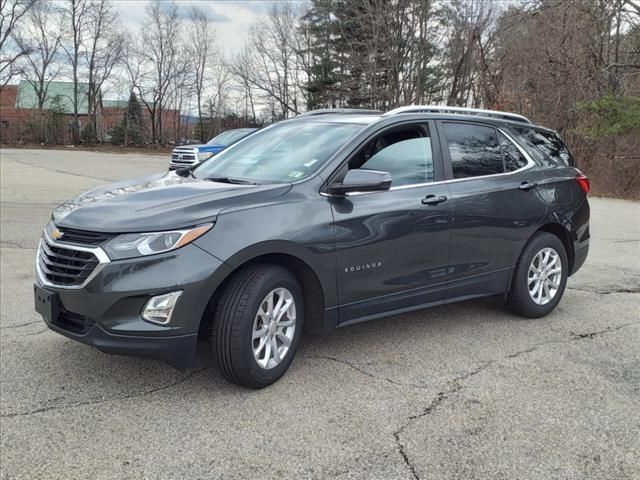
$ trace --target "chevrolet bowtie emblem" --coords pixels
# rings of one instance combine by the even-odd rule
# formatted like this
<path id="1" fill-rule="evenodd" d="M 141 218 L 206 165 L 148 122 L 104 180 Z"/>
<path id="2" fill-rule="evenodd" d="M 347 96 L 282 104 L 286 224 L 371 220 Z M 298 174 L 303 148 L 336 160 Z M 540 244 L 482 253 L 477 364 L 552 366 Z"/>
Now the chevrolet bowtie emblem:
<path id="1" fill-rule="evenodd" d="M 64 233 L 62 232 L 58 229 L 54 229 L 51 233 L 52 236 L 54 240 L 57 240 L 63 237 Z"/>

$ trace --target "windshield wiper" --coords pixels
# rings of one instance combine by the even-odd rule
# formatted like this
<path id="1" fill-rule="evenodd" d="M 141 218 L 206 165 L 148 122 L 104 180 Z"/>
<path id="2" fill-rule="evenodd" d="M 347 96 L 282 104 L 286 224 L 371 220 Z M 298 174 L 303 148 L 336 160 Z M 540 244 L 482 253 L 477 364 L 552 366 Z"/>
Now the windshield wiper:
<path id="1" fill-rule="evenodd" d="M 205 180 L 222 183 L 236 184 L 249 185 L 258 185 L 258 183 L 246 180 L 236 178 L 226 177 L 207 177 L 203 179 Z"/>

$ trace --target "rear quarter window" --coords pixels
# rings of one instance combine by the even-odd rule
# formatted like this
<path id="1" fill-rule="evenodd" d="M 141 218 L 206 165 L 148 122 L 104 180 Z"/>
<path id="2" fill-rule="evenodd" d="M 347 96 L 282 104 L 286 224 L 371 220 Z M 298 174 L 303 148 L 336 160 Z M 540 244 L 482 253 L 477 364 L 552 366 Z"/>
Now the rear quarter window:
<path id="1" fill-rule="evenodd" d="M 511 129 L 527 143 L 528 148 L 534 156 L 540 156 L 534 153 L 542 154 L 547 161 L 551 161 L 557 164 L 568 166 L 575 166 L 575 162 L 567 147 L 559 136 L 554 132 L 545 131 L 532 128 L 522 127 L 514 127 Z"/>

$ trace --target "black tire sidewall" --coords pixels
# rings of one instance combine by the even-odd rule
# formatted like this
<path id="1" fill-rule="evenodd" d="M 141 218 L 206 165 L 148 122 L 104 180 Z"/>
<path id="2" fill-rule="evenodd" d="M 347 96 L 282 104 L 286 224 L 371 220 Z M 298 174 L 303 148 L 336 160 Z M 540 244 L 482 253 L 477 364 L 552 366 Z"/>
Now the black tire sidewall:
<path id="1" fill-rule="evenodd" d="M 283 268 L 274 267 L 258 281 L 250 293 L 249 300 L 244 310 L 240 327 L 240 338 L 241 346 L 234 359 L 234 366 L 240 380 L 244 384 L 259 388 L 272 384 L 286 372 L 294 358 L 303 329 L 303 318 L 304 308 L 302 292 L 294 276 Z M 290 291 L 294 298 L 296 307 L 296 326 L 291 345 L 284 359 L 276 367 L 269 369 L 262 368 L 254 358 L 251 339 L 255 317 L 262 302 L 268 293 L 279 287 L 285 288 Z"/>
<path id="2" fill-rule="evenodd" d="M 567 254 L 564 245 L 560 239 L 554 235 L 542 232 L 535 235 L 526 247 L 523 252 L 514 276 L 511 294 L 512 298 L 512 303 L 518 312 L 526 316 L 535 318 L 544 316 L 553 311 L 562 298 L 565 290 L 568 277 L 569 266 Z M 529 268 L 534 257 L 544 248 L 553 248 L 560 256 L 562 270 L 560 286 L 556 294 L 552 300 L 544 305 L 540 305 L 534 302 L 529 293 L 528 286 L 528 274 Z"/>

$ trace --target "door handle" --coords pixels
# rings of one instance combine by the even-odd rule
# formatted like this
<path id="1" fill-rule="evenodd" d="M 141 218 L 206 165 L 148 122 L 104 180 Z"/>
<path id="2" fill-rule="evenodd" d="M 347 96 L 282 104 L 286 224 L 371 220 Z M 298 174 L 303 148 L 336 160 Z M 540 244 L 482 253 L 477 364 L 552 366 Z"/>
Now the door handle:
<path id="1" fill-rule="evenodd" d="M 447 197 L 443 195 L 438 196 L 434 195 L 427 195 L 426 197 L 422 199 L 422 204 L 427 205 L 436 205 L 443 202 L 447 200 Z"/>
<path id="2" fill-rule="evenodd" d="M 538 186 L 538 183 L 536 182 L 531 182 L 533 183 L 527 182 L 525 181 L 520 184 L 519 189 L 524 190 L 526 191 L 534 188 Z"/>

